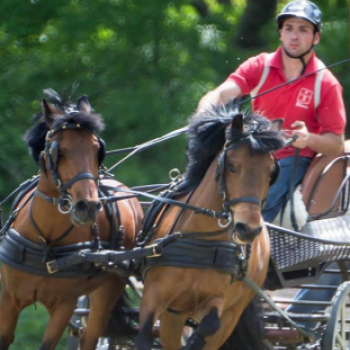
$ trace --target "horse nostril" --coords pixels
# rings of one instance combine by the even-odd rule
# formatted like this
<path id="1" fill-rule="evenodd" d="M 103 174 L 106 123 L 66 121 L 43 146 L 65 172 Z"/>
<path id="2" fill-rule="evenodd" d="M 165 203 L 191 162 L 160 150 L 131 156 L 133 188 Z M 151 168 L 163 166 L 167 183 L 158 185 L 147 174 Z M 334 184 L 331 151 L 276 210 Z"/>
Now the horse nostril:
<path id="1" fill-rule="evenodd" d="M 96 205 L 96 211 L 102 211 L 103 207 L 101 202 L 99 200 Z"/>
<path id="2" fill-rule="evenodd" d="M 239 222 L 235 224 L 235 230 L 239 232 L 243 235 L 247 234 L 250 230 L 249 226 L 243 223 Z"/>
<path id="3" fill-rule="evenodd" d="M 75 205 L 76 212 L 77 211 L 83 212 L 88 210 L 88 205 L 86 201 L 82 200 L 78 201 Z"/>
<path id="4" fill-rule="evenodd" d="M 254 229 L 253 229 L 248 225 L 244 223 L 240 222 L 239 222 L 235 224 L 235 231 L 240 240 L 247 242 L 252 242 L 254 239 L 256 237 L 261 233 L 262 227 L 260 226 Z"/>

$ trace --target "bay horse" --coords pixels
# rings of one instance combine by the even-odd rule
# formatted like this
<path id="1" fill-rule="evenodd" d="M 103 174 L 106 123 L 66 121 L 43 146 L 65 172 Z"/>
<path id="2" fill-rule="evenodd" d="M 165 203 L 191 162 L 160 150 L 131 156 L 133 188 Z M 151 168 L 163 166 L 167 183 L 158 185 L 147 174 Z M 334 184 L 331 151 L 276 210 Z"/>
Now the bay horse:
<path id="1" fill-rule="evenodd" d="M 125 286 L 125 279 L 113 273 L 104 272 L 97 266 L 85 263 L 79 265 L 73 270 L 55 266 L 55 258 L 65 256 L 83 249 L 99 250 L 105 247 L 111 249 L 118 248 L 133 249 L 135 242 L 135 235 L 141 228 L 143 212 L 138 200 L 134 198 L 120 200 L 111 207 L 100 203 L 99 198 L 105 184 L 112 187 L 124 185 L 103 174 L 102 164 L 105 153 L 105 144 L 96 134 L 105 127 L 101 116 L 93 112 L 86 96 L 82 96 L 76 103 L 63 103 L 59 95 L 49 88 L 43 92 L 48 96 L 43 101 L 43 112 L 38 115 L 40 119 L 26 134 L 24 138 L 32 155 L 41 168 L 41 173 L 31 185 L 15 202 L 12 215 L 2 231 L 2 238 L 0 246 L 1 274 L 0 317 L 0 350 L 8 349 L 14 338 L 16 326 L 21 310 L 30 305 L 39 302 L 45 306 L 49 314 L 49 319 L 43 339 L 39 349 L 44 350 L 54 349 L 67 326 L 77 304 L 77 297 L 90 294 L 90 312 L 86 329 L 82 335 L 80 350 L 95 350 L 98 339 L 108 324 L 109 316 Z"/>
<path id="2" fill-rule="evenodd" d="M 272 152 L 283 147 L 286 141 L 280 131 L 280 121 L 270 122 L 265 118 L 250 114 L 244 115 L 232 109 L 217 108 L 212 111 L 200 112 L 193 115 L 189 122 L 187 155 L 188 163 L 186 173 L 175 181 L 168 195 L 180 202 L 182 206 L 166 204 L 151 225 L 146 226 L 148 214 L 145 218 L 145 225 L 141 238 L 146 245 L 154 244 L 155 255 L 146 259 L 144 273 L 144 291 L 140 309 L 140 330 L 135 340 L 135 349 L 140 350 L 150 350 L 152 345 L 152 330 L 156 321 L 160 318 L 160 339 L 165 350 L 194 349 L 217 350 L 231 334 L 243 311 L 252 299 L 255 293 L 240 279 L 246 274 L 261 287 L 267 273 L 269 258 L 269 236 L 261 215 L 261 207 L 270 186 L 276 179 L 279 167 Z M 181 343 L 183 328 L 188 318 L 194 321 L 198 326 L 183 348 Z"/>

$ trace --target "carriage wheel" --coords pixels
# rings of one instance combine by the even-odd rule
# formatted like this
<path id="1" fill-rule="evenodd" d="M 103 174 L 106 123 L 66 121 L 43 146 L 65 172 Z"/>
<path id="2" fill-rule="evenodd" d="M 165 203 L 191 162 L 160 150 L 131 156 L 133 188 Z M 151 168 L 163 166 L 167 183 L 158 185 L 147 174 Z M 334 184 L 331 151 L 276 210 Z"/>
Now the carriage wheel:
<path id="1" fill-rule="evenodd" d="M 331 316 L 326 326 L 322 341 L 323 346 L 322 349 L 343 350 L 350 350 L 350 280 L 341 284 L 338 288 L 332 302 Z"/>

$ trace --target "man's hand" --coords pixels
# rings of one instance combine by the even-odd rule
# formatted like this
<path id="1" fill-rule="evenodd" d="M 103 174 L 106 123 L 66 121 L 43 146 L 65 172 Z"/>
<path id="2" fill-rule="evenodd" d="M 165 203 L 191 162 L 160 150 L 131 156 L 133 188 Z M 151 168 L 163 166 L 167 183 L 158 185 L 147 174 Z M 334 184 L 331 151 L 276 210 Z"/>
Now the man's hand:
<path id="1" fill-rule="evenodd" d="M 317 153 L 321 153 L 325 155 L 339 155 L 343 151 L 344 143 L 344 134 L 335 134 L 330 132 L 322 134 L 316 134 L 309 132 L 304 122 L 302 121 L 296 121 L 290 126 L 294 129 L 290 133 L 297 136 L 297 139 L 291 144 L 298 148 L 302 148 L 309 147 Z"/>
<path id="2" fill-rule="evenodd" d="M 297 137 L 295 141 L 293 142 L 293 146 L 301 149 L 306 147 L 309 146 L 308 141 L 309 143 L 310 134 L 304 122 L 302 121 L 296 121 L 290 126 L 295 129 L 292 130 L 292 135 L 296 135 Z"/>
<path id="3" fill-rule="evenodd" d="M 201 98 L 197 108 L 197 112 L 204 112 L 212 110 L 216 106 L 221 106 L 225 105 L 230 101 L 240 96 L 241 90 L 239 86 L 232 80 L 227 80 L 215 89 L 209 92 Z"/>

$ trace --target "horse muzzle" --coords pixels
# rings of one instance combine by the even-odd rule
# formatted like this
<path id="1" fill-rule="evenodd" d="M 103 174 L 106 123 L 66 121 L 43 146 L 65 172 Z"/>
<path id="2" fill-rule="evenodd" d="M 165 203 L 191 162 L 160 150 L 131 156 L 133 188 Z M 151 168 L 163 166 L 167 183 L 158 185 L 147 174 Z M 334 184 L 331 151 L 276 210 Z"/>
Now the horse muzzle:
<path id="1" fill-rule="evenodd" d="M 83 199 L 85 200 L 80 200 L 76 202 L 71 213 L 71 217 L 72 223 L 76 226 L 92 225 L 92 224 L 96 222 L 98 214 L 102 209 L 102 205 L 100 201 L 90 201 Z"/>
<path id="2" fill-rule="evenodd" d="M 259 226 L 254 228 L 242 222 L 236 222 L 234 225 L 233 233 L 232 238 L 233 242 L 240 245 L 245 245 L 253 242 L 253 241 L 261 232 L 263 227 Z"/>

